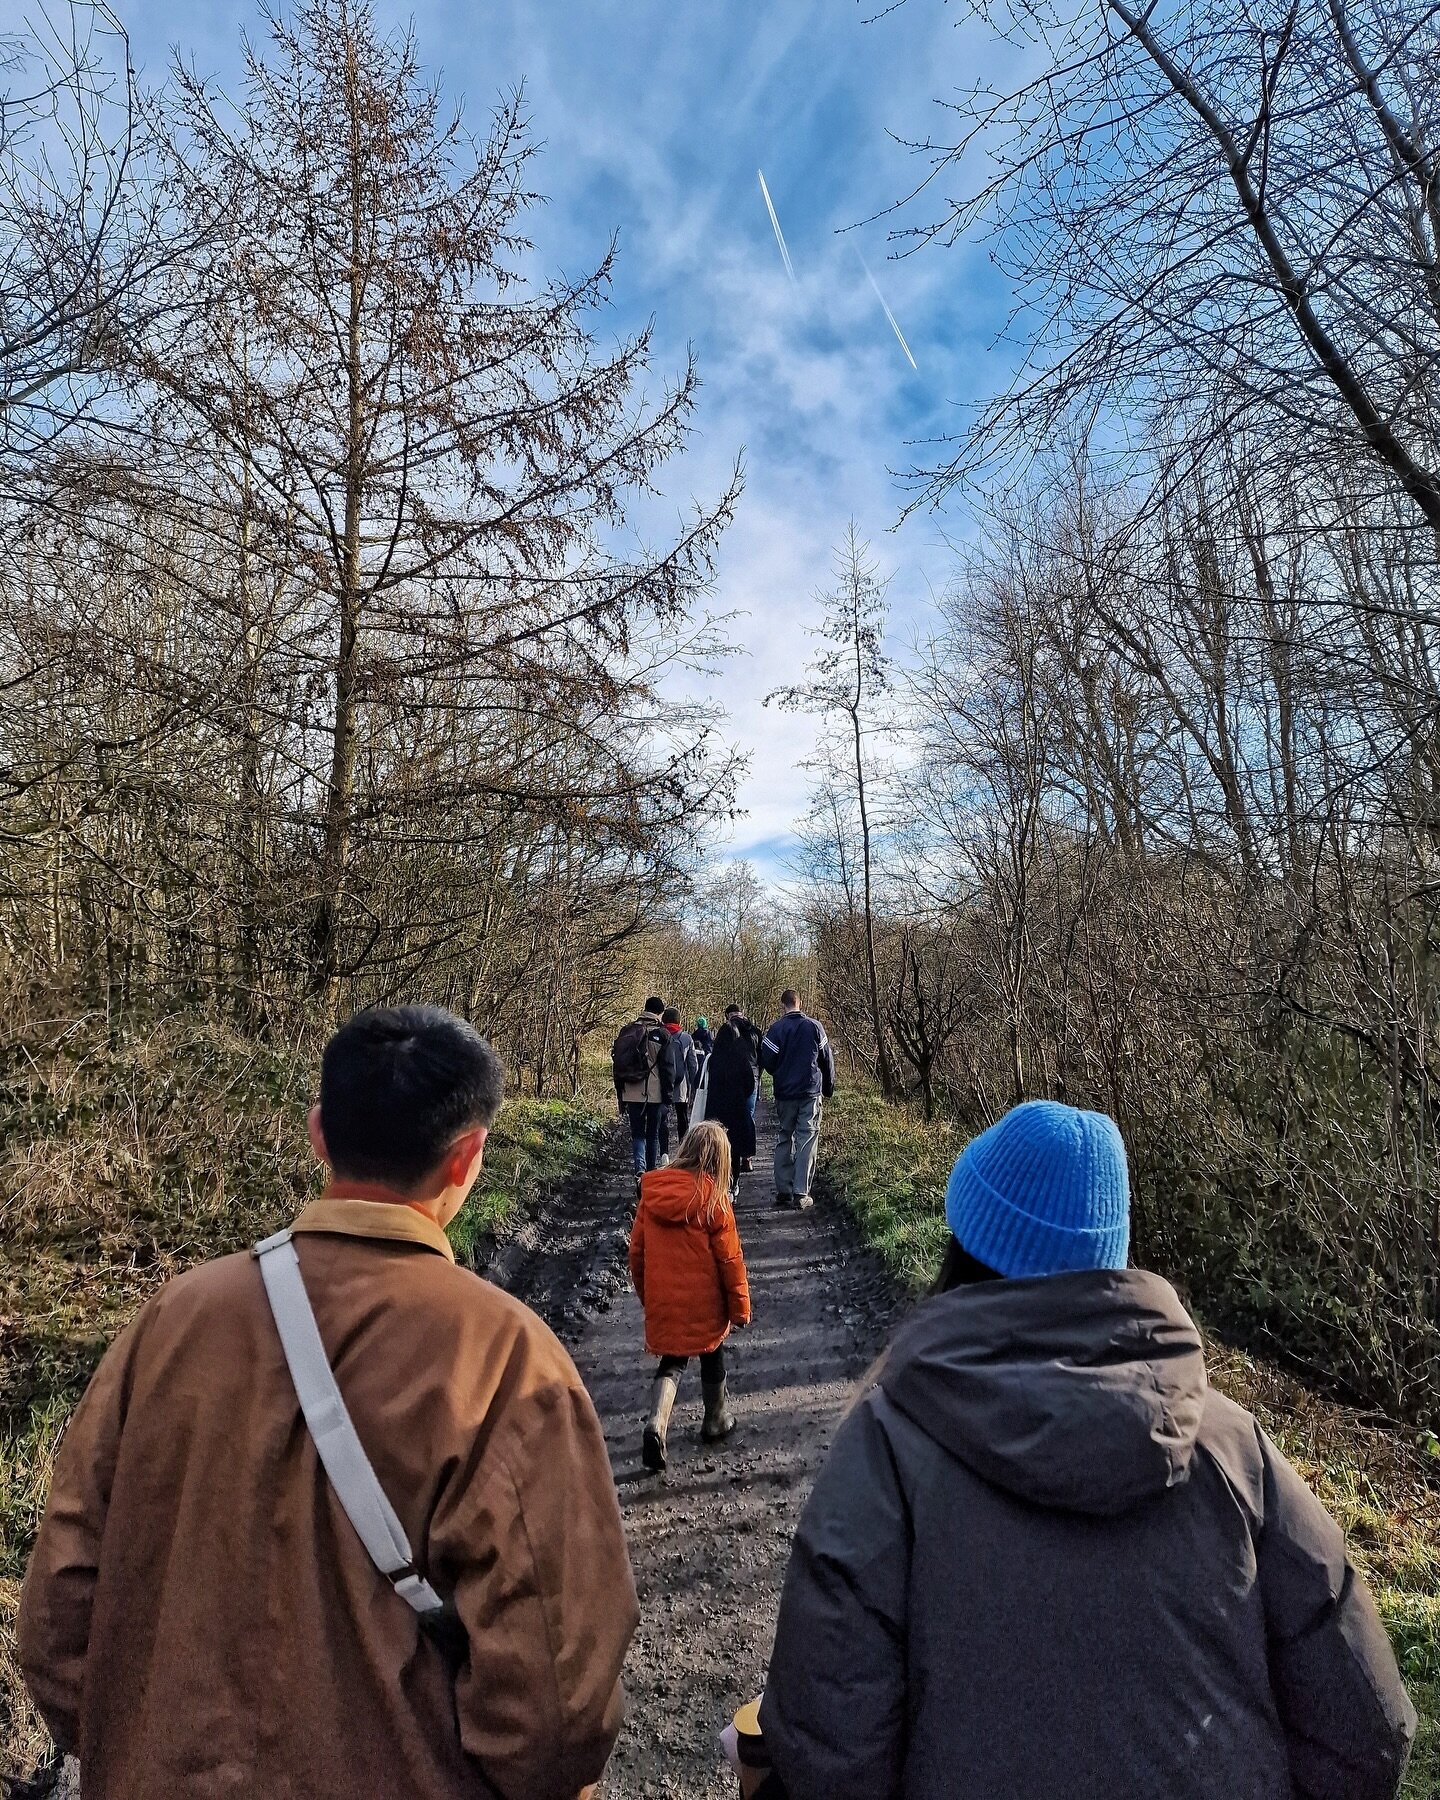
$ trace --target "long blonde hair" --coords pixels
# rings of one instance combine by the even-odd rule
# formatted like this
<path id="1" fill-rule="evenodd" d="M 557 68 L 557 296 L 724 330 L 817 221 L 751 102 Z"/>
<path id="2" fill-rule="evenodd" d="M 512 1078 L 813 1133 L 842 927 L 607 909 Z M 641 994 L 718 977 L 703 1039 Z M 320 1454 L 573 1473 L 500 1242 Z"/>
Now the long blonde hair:
<path id="1" fill-rule="evenodd" d="M 732 1167 L 730 1143 L 725 1129 L 717 1122 L 706 1120 L 692 1126 L 687 1132 L 671 1162 L 671 1167 L 690 1171 L 709 1181 L 709 1192 L 704 1201 L 703 1220 L 708 1227 L 729 1208 Z"/>

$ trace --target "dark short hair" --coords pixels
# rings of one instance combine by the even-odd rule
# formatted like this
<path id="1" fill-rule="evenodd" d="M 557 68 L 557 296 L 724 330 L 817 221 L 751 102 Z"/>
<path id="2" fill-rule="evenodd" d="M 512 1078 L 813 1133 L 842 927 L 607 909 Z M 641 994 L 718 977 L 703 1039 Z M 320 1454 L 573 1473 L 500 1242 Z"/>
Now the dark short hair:
<path id="1" fill-rule="evenodd" d="M 370 1007 L 356 1015 L 331 1038 L 323 1053 L 320 1090 L 321 1125 L 332 1170 L 342 1178 L 377 1181 L 408 1191 L 438 1166 L 458 1135 L 492 1122 L 503 1098 L 504 1072 L 499 1058 L 471 1024 L 435 1006 Z"/>
<path id="2" fill-rule="evenodd" d="M 737 1003 L 730 1003 L 725 1009 L 725 1016 L 728 1017 L 733 1014 L 742 1014 L 743 1010 Z"/>
<path id="3" fill-rule="evenodd" d="M 797 991 L 792 988 L 786 988 L 780 996 L 780 1005 L 785 1008 L 795 1007 L 799 1005 L 800 997 Z"/>
<path id="4" fill-rule="evenodd" d="M 643 1007 L 643 1012 L 661 1014 L 664 1010 L 664 1003 L 662 998 L 652 994 L 645 999 Z"/>
<path id="5" fill-rule="evenodd" d="M 668 1024 L 680 1024 L 683 1019 L 679 1008 L 671 1006 L 664 1009 L 662 1015 L 662 1022 Z"/>

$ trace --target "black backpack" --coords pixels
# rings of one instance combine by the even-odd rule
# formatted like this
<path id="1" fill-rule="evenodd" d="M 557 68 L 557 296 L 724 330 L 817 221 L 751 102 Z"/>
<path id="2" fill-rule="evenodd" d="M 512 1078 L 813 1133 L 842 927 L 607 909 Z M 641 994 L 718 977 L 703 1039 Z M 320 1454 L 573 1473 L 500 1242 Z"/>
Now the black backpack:
<path id="1" fill-rule="evenodd" d="M 658 1062 L 661 1040 L 660 1029 L 651 1020 L 643 1018 L 634 1021 L 622 1028 L 612 1047 L 612 1069 L 615 1082 L 622 1085 L 647 1083 Z"/>

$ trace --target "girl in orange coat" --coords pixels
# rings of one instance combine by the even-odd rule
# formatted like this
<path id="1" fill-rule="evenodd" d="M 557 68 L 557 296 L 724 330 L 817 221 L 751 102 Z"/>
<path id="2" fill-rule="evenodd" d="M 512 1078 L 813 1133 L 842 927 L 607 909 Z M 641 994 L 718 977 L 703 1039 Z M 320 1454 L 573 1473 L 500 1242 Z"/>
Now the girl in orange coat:
<path id="1" fill-rule="evenodd" d="M 643 1438 L 643 1465 L 656 1473 L 667 1466 L 666 1433 L 681 1374 L 690 1355 L 700 1356 L 705 1412 L 701 1436 L 706 1443 L 718 1442 L 734 1430 L 734 1419 L 728 1408 L 723 1343 L 732 1326 L 748 1326 L 751 1314 L 747 1277 L 731 1199 L 731 1153 L 726 1131 L 709 1120 L 690 1128 L 669 1166 L 644 1175 L 628 1253 L 632 1279 L 645 1311 L 646 1349 L 660 1358 Z"/>

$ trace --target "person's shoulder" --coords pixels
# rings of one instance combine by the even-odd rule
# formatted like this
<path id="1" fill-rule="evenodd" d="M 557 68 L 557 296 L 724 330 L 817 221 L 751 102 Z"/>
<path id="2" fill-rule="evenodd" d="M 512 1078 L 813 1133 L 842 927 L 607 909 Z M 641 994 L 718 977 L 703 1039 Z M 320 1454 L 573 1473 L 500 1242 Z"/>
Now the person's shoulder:
<path id="1" fill-rule="evenodd" d="M 229 1334 L 230 1324 L 254 1308 L 260 1291 L 251 1253 L 247 1250 L 206 1261 L 171 1278 L 149 1296 L 112 1344 L 108 1356 L 132 1363 L 157 1354 L 164 1358 L 186 1343 L 212 1345 Z"/>
<path id="2" fill-rule="evenodd" d="M 1241 1405 L 1211 1386 L 1206 1393 L 1197 1442 L 1197 1452 L 1218 1469 L 1231 1489 L 1257 1518 L 1263 1511 L 1265 1460 L 1261 1430 L 1254 1416 Z"/>
<path id="3" fill-rule="evenodd" d="M 541 1389 L 572 1388 L 583 1385 L 570 1355 L 547 1324 L 523 1302 L 483 1276 L 438 1255 L 417 1252 L 398 1259 L 406 1277 L 403 1289 L 397 1288 L 395 1303 L 407 1315 L 423 1319 L 426 1338 L 445 1345 L 456 1367 L 499 1361 L 510 1371 L 504 1385 L 515 1399 Z"/>
<path id="4" fill-rule="evenodd" d="M 550 1336 L 542 1320 L 520 1300 L 486 1277 L 458 1262 L 453 1262 L 438 1254 L 417 1250 L 404 1256 L 404 1265 L 412 1279 L 428 1288 L 427 1303 L 456 1314 L 482 1318 L 489 1327 L 524 1335 L 534 1331 Z"/>
<path id="5" fill-rule="evenodd" d="M 141 1320 L 162 1317 L 178 1319 L 211 1310 L 242 1296 L 251 1296 L 255 1291 L 256 1276 L 253 1253 L 248 1249 L 203 1262 L 171 1278 L 147 1300 L 139 1316 Z"/>
<path id="6" fill-rule="evenodd" d="M 521 1300 L 475 1272 L 456 1266 L 445 1265 L 453 1279 L 448 1285 L 450 1290 L 473 1318 L 483 1323 L 485 1329 L 507 1338 L 524 1351 L 538 1369 L 548 1369 L 566 1385 L 580 1385 L 580 1378 L 570 1354 L 544 1320 Z"/>

